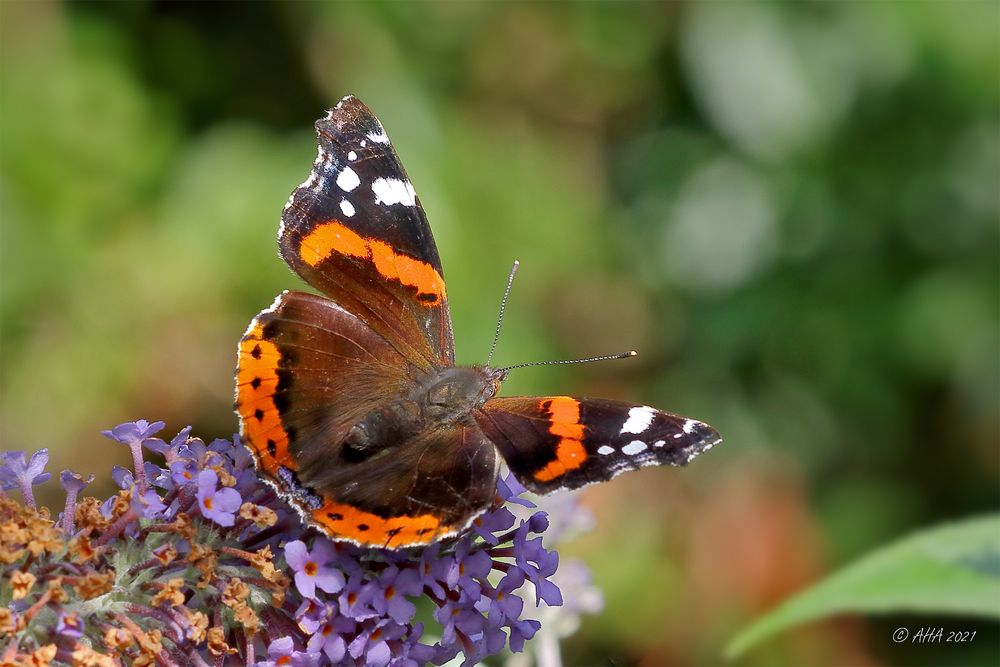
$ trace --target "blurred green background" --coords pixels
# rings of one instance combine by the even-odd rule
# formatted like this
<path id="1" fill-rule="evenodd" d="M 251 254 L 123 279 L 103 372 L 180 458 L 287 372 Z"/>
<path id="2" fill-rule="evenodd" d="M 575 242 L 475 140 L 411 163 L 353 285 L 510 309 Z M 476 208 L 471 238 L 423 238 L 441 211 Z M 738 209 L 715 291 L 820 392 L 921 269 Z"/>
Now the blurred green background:
<path id="1" fill-rule="evenodd" d="M 690 3 L 257 3 L 251 4 L 2 2 L 0 8 L 0 442 L 4 450 L 50 447 L 53 467 L 98 474 L 95 495 L 110 492 L 109 466 L 128 463 L 125 449 L 103 440 L 98 431 L 137 417 L 166 420 L 170 435 L 189 423 L 205 438 L 233 433 L 232 378 L 237 340 L 251 317 L 282 289 L 302 287 L 276 256 L 275 234 L 280 209 L 315 157 L 312 122 L 345 93 L 355 93 L 381 117 L 417 189 L 437 238 L 448 281 L 460 363 L 484 361 L 509 262 L 522 260 L 497 358 L 501 364 L 639 349 L 636 360 L 574 367 L 525 369 L 509 378 L 504 393 L 574 393 L 640 401 L 710 421 L 726 441 L 687 470 L 645 470 L 586 491 L 597 529 L 564 550 L 591 564 L 607 605 L 562 646 L 566 664 L 677 665 L 720 663 L 721 646 L 748 620 L 842 564 L 917 527 L 998 507 L 998 284 L 1000 8 L 996 2 Z M 817 623 L 765 643 L 740 660 L 746 664 L 996 664 L 999 638 L 995 625 L 958 618 L 919 618 L 919 623 L 980 631 L 976 643 L 959 647 L 894 645 L 889 634 L 904 618 Z"/>

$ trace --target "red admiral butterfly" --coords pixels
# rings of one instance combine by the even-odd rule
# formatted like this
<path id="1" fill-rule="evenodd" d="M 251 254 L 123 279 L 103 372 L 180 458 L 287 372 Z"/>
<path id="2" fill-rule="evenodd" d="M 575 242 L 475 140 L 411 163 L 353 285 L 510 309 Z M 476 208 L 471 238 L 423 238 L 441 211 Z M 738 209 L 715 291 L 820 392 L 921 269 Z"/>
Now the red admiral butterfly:
<path id="1" fill-rule="evenodd" d="M 323 296 L 287 290 L 253 320 L 239 344 L 236 397 L 242 436 L 262 474 L 310 523 L 332 538 L 364 545 L 394 548 L 423 545 L 461 532 L 494 502 L 500 455 L 525 487 L 540 495 L 608 480 L 625 471 L 661 464 L 683 465 L 721 440 L 709 425 L 643 406 L 608 400 L 568 397 L 496 397 L 509 368 L 455 366 L 452 329 L 440 259 L 426 217 L 381 123 L 363 103 L 348 96 L 316 124 L 319 147 L 310 177 L 293 192 L 283 211 L 279 233 L 280 254 L 287 264 Z"/>

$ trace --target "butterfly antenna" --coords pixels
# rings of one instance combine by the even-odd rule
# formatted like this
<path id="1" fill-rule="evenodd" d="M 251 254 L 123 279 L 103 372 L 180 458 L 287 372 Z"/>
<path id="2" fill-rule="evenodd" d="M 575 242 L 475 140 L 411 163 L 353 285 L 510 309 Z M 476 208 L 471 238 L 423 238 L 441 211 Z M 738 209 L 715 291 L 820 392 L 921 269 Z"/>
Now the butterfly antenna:
<path id="1" fill-rule="evenodd" d="M 608 360 L 615 360 L 638 356 L 636 350 L 631 350 L 617 354 L 575 359 L 565 360 L 530 362 L 518 364 L 498 369 L 501 372 L 507 372 L 514 369 L 536 366 L 551 365 L 576 364 Z"/>
<path id="2" fill-rule="evenodd" d="M 485 366 L 489 366 L 496 349 L 500 333 L 506 305 L 513 281 L 519 266 L 519 261 L 515 260 L 511 268 L 507 281 L 505 290 L 501 301 L 495 334 L 487 361 Z"/>

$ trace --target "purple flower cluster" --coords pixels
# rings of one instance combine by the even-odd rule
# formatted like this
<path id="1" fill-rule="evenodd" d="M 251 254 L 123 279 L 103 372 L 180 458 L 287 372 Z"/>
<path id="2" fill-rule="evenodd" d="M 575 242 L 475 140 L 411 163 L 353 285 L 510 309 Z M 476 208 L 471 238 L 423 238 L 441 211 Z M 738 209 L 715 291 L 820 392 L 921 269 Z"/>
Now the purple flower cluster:
<path id="1" fill-rule="evenodd" d="M 176 656 L 197 655 L 210 662 L 235 653 L 245 664 L 387 666 L 442 664 L 462 655 L 467 666 L 508 648 L 520 652 L 542 625 L 521 615 L 527 605 L 562 605 L 562 594 L 552 579 L 559 564 L 558 554 L 542 545 L 549 517 L 519 496 L 524 490 L 511 475 L 499 481 L 497 506 L 476 520 L 466 535 L 422 549 L 401 550 L 367 549 L 331 540 L 300 523 L 298 516 L 255 475 L 250 455 L 237 438 L 206 443 L 184 429 L 168 443 L 156 436 L 164 423 L 140 421 L 121 425 L 103 434 L 130 448 L 135 469 L 115 468 L 111 475 L 122 491 L 103 502 L 76 498 L 91 479 L 64 470 L 60 478 L 68 497 L 58 525 L 66 544 L 48 546 L 48 557 L 24 560 L 31 547 L 10 546 L 12 555 L 0 561 L 0 579 L 26 582 L 25 591 L 10 608 L 10 618 L 41 605 L 51 609 L 52 628 L 18 632 L 13 647 L 23 651 L 42 650 L 50 639 L 61 654 L 72 655 L 81 638 L 90 653 L 103 646 L 112 656 L 126 649 L 164 664 L 182 664 Z M 26 508 L 35 509 L 31 486 L 48 480 L 46 450 L 26 459 L 22 452 L 5 453 L 0 460 L 0 500 L 6 502 L 6 490 L 21 490 Z M 105 593 L 98 579 L 88 580 L 78 562 L 93 563 L 93 576 L 118 582 L 117 589 L 135 595 L 128 605 L 131 621 L 98 611 L 93 599 Z M 42 593 L 28 567 L 71 581 L 81 580 L 80 599 Z M 163 466 L 144 460 L 144 450 L 164 458 Z M 115 547 L 121 540 L 131 540 L 134 548 Z M 0 599 L 10 599 L 0 584 Z"/>
<path id="2" fill-rule="evenodd" d="M 477 519 L 471 532 L 447 544 L 434 544 L 420 551 L 397 552 L 332 542 L 315 534 L 308 545 L 303 539 L 285 543 L 284 554 L 303 602 L 294 615 L 299 627 L 309 636 L 303 651 L 296 655 L 305 658 L 322 653 L 330 664 L 400 665 L 441 664 L 462 653 L 468 666 L 502 650 L 505 645 L 518 652 L 540 627 L 539 621 L 520 619 L 524 601 L 518 594 L 526 582 L 534 584 L 535 596 L 550 605 L 562 604 L 561 592 L 550 580 L 558 564 L 558 554 L 543 547 L 540 535 L 548 525 L 543 511 L 519 521 L 508 508 L 500 506 Z M 418 597 L 432 602 L 434 619 L 440 624 L 439 640 L 433 645 L 422 643 L 424 626 L 413 622 Z M 510 476 L 497 485 L 501 500 L 514 499 L 524 489 Z"/>

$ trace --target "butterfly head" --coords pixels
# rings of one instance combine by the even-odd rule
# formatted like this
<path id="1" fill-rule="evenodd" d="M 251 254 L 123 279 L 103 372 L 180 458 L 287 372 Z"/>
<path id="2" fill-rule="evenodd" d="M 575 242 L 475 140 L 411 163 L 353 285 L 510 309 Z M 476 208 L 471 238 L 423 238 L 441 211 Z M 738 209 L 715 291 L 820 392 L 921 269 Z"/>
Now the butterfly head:
<path id="1" fill-rule="evenodd" d="M 509 372 L 507 368 L 501 368 L 495 369 L 487 367 L 482 368 L 486 376 L 487 382 L 486 389 L 488 394 L 486 400 L 495 396 L 499 393 L 502 383 L 506 379 Z"/>
<path id="2" fill-rule="evenodd" d="M 426 405 L 432 413 L 462 414 L 478 408 L 498 393 L 502 382 L 507 374 L 506 369 L 493 369 L 483 366 L 449 367 L 442 368 L 426 381 L 424 393 Z"/>

